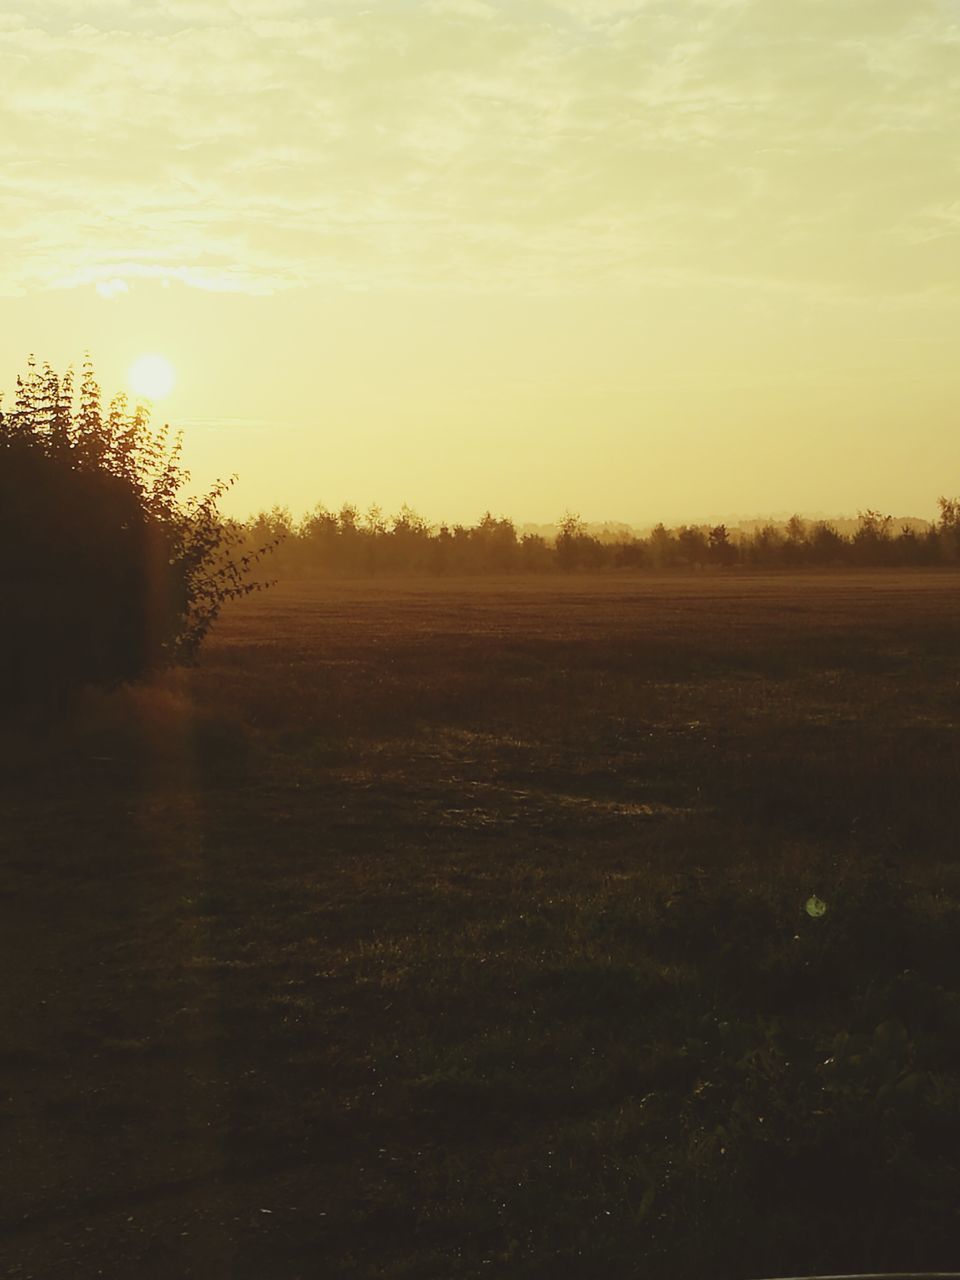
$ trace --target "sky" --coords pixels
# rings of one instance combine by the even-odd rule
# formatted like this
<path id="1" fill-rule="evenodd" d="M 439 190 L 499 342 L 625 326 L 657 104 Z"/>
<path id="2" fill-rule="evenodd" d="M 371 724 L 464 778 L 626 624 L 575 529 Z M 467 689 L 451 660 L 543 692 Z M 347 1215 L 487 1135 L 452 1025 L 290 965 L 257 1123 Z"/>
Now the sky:
<path id="1" fill-rule="evenodd" d="M 62 369 L 90 351 L 105 391 L 125 390 L 129 367 L 145 352 L 162 353 L 177 371 L 175 391 L 154 406 L 154 420 L 180 427 L 196 485 L 237 472 L 227 508 L 240 515 L 281 503 L 299 514 L 319 504 L 410 505 L 432 520 L 473 521 L 487 509 L 524 521 L 552 521 L 565 511 L 637 524 L 788 513 L 851 515 L 864 508 L 932 517 L 938 495 L 960 493 L 960 145 L 960 0 L 164 0 L 3 0 L 0 11 L 0 383 L 9 393 L 30 352 Z"/>

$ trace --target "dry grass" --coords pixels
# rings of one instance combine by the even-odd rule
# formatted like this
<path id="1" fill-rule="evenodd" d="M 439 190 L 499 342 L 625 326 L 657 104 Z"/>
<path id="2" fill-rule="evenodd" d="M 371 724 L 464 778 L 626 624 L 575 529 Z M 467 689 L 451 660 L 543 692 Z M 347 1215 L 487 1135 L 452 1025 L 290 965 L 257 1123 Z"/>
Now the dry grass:
<path id="1" fill-rule="evenodd" d="M 4 1276 L 391 1277 L 717 1277 L 955 1265 L 960 1099 L 960 877 L 957 866 L 960 594 L 953 574 L 910 574 L 296 585 L 254 598 L 224 617 L 199 669 L 142 689 L 88 697 L 66 726 L 7 735 L 2 745 L 4 1038 L 0 1052 L 0 1134 L 7 1154 L 0 1231 Z M 822 920 L 803 911 L 813 893 L 828 904 Z"/>

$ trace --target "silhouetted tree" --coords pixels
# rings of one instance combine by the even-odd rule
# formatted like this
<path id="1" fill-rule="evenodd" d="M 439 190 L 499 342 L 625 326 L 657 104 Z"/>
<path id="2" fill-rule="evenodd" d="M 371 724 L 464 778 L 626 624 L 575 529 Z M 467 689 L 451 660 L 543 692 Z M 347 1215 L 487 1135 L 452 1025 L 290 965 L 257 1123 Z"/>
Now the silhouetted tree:
<path id="1" fill-rule="evenodd" d="M 517 542 L 516 531 L 512 521 L 506 518 L 496 518 L 488 510 L 483 516 L 474 532 L 478 548 L 478 568 L 484 571 L 508 572 L 515 567 L 517 556 Z"/>
<path id="2" fill-rule="evenodd" d="M 891 563 L 893 558 L 890 546 L 890 527 L 892 523 L 892 517 L 871 509 L 858 513 L 858 525 L 853 538 L 854 559 L 859 564 L 877 566 Z"/>
<path id="3" fill-rule="evenodd" d="M 390 566 L 397 571 L 418 573 L 429 567 L 430 555 L 429 545 L 430 537 L 430 530 L 424 518 L 404 503 L 398 515 L 394 516 L 388 542 Z"/>
<path id="4" fill-rule="evenodd" d="M 680 559 L 687 565 L 691 567 L 700 567 L 708 563 L 710 556 L 707 536 L 701 528 L 684 526 L 678 531 L 677 540 Z"/>
<path id="5" fill-rule="evenodd" d="M 542 536 L 537 534 L 527 533 L 522 536 L 519 546 L 519 568 L 525 572 L 545 572 L 555 567 L 554 553 Z"/>
<path id="6" fill-rule="evenodd" d="M 806 523 L 798 514 L 794 514 L 788 519 L 785 530 L 782 551 L 782 559 L 785 566 L 793 568 L 805 563 L 808 557 L 807 530 Z"/>
<path id="7" fill-rule="evenodd" d="M 938 499 L 939 517 L 936 528 L 940 548 L 940 558 L 946 563 L 956 563 L 960 558 L 960 498 L 950 499 L 942 496 Z"/>
<path id="8" fill-rule="evenodd" d="M 840 533 L 831 523 L 823 520 L 816 522 L 808 538 L 811 562 L 820 566 L 836 565 L 843 563 L 848 545 Z"/>
<path id="9" fill-rule="evenodd" d="M 566 571 L 570 571 L 577 567 L 579 544 L 586 532 L 583 521 L 578 514 L 566 512 L 561 519 L 555 545 L 559 566 Z"/>
<path id="10" fill-rule="evenodd" d="M 757 569 L 796 569 L 804 566 L 885 565 L 928 565 L 960 561 L 960 500 L 940 499 L 941 517 L 936 527 L 910 521 L 893 535 L 891 517 L 869 510 L 861 514 L 856 530 L 848 536 L 824 520 L 809 525 L 797 514 L 784 523 L 771 522 L 732 532 L 724 525 L 668 528 L 659 523 L 645 539 L 632 535 L 626 526 L 604 526 L 596 537 L 577 514 L 565 513 L 554 541 L 532 532 L 519 537 L 511 520 L 485 512 L 476 524 L 432 527 L 407 506 L 388 521 L 376 506 L 363 517 L 348 503 L 335 515 L 321 506 L 295 526 L 283 507 L 261 514 L 244 529 L 251 550 L 262 540 L 288 534 L 279 568 L 284 572 L 314 574 L 475 574 L 486 573 L 658 569 L 744 566 Z M 46 411 L 56 417 L 52 400 Z"/>
<path id="11" fill-rule="evenodd" d="M 14 409 L 0 414 L 0 589 L 4 604 L 0 685 L 5 700 L 34 701 L 44 692 L 57 694 L 83 683 L 107 684 L 137 677 L 163 664 L 192 660 L 225 601 L 257 588 L 245 575 L 256 555 L 234 556 L 241 533 L 220 517 L 217 504 L 230 482 L 216 484 L 204 497 L 181 498 L 188 474 L 182 465 L 180 439 L 169 440 L 166 427 L 154 433 L 142 405 L 131 411 L 120 395 L 105 410 L 90 361 L 85 361 L 77 395 L 72 372 L 60 377 L 48 364 L 38 367 L 31 357 L 26 373 L 18 378 Z"/>
<path id="12" fill-rule="evenodd" d="M 647 548 L 649 560 L 652 567 L 659 569 L 674 567 L 679 559 L 679 551 L 677 541 L 662 523 L 658 523 L 651 532 L 647 541 Z"/>
<path id="13" fill-rule="evenodd" d="M 648 563 L 646 546 L 642 540 L 635 537 L 628 537 L 617 541 L 613 546 L 613 563 L 616 568 L 628 570 L 641 568 Z"/>
<path id="14" fill-rule="evenodd" d="M 735 562 L 737 558 L 737 551 L 730 541 L 728 530 L 725 525 L 721 524 L 711 528 L 709 535 L 709 554 L 713 563 L 723 566 L 729 565 Z"/>
<path id="15" fill-rule="evenodd" d="M 567 512 L 561 519 L 560 530 L 556 540 L 556 553 L 559 567 L 567 572 L 576 569 L 599 568 L 606 560 L 605 549 L 598 539 L 588 533 L 585 524 L 577 514 Z"/>

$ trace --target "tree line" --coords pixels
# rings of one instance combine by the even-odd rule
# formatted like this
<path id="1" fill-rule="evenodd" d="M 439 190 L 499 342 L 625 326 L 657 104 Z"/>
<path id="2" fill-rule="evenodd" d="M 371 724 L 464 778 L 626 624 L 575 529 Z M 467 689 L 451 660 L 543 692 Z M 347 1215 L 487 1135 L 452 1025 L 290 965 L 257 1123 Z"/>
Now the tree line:
<path id="1" fill-rule="evenodd" d="M 364 514 L 348 503 L 335 513 L 321 506 L 297 521 L 286 508 L 276 507 L 234 527 L 240 544 L 252 551 L 267 544 L 275 545 L 270 568 L 278 577 L 491 574 L 637 570 L 774 569 L 937 566 L 960 564 L 960 499 L 939 498 L 939 518 L 922 528 L 915 522 L 896 524 L 892 517 L 871 509 L 861 512 L 853 529 L 845 532 L 828 520 L 805 520 L 799 516 L 746 531 L 728 529 L 726 525 L 656 526 L 644 535 L 622 531 L 612 536 L 597 536 L 575 513 L 563 516 L 554 537 L 519 530 L 510 519 L 485 513 L 476 524 L 432 525 L 408 507 L 389 518 L 376 506 Z"/>

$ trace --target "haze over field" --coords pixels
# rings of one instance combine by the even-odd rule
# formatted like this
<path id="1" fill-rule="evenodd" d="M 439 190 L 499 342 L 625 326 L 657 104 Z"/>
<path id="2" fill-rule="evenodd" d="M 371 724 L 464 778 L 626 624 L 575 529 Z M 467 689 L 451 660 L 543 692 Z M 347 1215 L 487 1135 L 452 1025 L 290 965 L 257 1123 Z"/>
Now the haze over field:
<path id="1" fill-rule="evenodd" d="M 853 512 L 867 505 L 932 517 L 937 493 L 955 491 L 960 470 L 955 355 L 960 328 L 956 127 L 960 105 L 960 4 L 953 0 L 377 0 L 365 4 L 287 0 L 171 0 L 160 7 L 123 0 L 17 0 L 0 15 L 0 290 L 2 383 L 8 386 L 30 349 L 63 367 L 89 347 L 108 393 L 146 353 L 165 356 L 177 380 L 155 414 L 187 429 L 187 455 L 199 482 L 237 469 L 236 512 L 273 504 L 410 503 L 432 519 L 473 520 L 485 506 L 525 520 L 553 520 L 569 505 L 591 520 L 680 522 L 728 512 Z"/>

